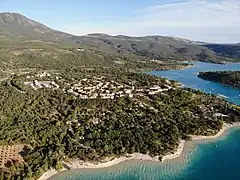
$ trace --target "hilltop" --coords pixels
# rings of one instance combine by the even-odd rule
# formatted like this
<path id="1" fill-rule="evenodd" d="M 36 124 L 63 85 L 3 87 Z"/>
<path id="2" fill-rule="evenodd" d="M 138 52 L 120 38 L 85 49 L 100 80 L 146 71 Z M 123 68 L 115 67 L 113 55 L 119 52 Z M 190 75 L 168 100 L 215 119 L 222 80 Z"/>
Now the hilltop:
<path id="1" fill-rule="evenodd" d="M 17 38 L 14 40 L 36 40 L 51 41 L 62 40 L 60 39 L 67 37 L 71 37 L 68 34 L 54 30 L 36 21 L 30 19 L 18 13 L 0 13 L 0 33 L 2 38 L 10 39 L 15 38 Z"/>

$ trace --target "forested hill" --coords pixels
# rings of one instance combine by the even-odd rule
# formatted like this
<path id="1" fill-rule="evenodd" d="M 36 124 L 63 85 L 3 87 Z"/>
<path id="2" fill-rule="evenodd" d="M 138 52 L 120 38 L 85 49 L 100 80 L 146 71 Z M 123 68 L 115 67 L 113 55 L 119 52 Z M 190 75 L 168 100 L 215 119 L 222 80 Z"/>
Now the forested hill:
<path id="1" fill-rule="evenodd" d="M 207 80 L 214 81 L 227 85 L 229 85 L 233 87 L 240 88 L 240 71 L 217 71 L 215 72 L 200 72 L 198 76 L 203 79 Z"/>

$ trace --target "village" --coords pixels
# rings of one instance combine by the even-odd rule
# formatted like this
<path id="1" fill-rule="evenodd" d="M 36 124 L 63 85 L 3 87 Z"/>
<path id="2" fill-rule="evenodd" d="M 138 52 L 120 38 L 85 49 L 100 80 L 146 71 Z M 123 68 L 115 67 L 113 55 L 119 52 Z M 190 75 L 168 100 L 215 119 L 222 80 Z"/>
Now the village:
<path id="1" fill-rule="evenodd" d="M 31 78 L 34 80 L 30 81 L 24 82 L 24 84 L 30 86 L 35 90 L 43 88 L 57 89 L 61 89 L 67 93 L 72 94 L 80 99 L 95 99 L 99 98 L 104 99 L 112 99 L 127 96 L 131 98 L 135 96 L 154 95 L 158 93 L 162 93 L 167 91 L 174 88 L 168 84 L 155 85 L 151 87 L 147 87 L 139 88 L 134 85 L 133 82 L 130 82 L 122 84 L 113 80 L 108 80 L 105 76 L 97 77 L 85 78 L 78 81 L 74 80 L 71 82 L 66 82 L 66 80 L 62 79 L 58 76 L 54 77 L 48 81 L 43 81 L 37 80 L 38 77 L 42 78 L 45 77 L 49 77 L 53 76 L 49 73 L 44 72 L 35 76 L 27 76 L 27 80 Z M 61 81 L 62 87 L 54 80 Z"/>

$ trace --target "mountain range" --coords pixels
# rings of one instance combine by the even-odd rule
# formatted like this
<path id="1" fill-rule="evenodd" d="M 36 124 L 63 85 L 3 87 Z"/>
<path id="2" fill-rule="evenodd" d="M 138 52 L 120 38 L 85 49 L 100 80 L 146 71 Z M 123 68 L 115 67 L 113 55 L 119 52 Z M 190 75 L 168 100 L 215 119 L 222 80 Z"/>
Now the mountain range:
<path id="1" fill-rule="evenodd" d="M 67 47 L 68 49 L 73 48 L 82 48 L 92 50 L 91 52 L 99 52 L 104 55 L 109 54 L 113 56 L 126 58 L 131 60 L 131 57 L 145 61 L 152 60 L 158 60 L 167 62 L 172 60 L 176 61 L 197 60 L 209 62 L 220 63 L 227 61 L 240 61 L 240 44 L 211 44 L 202 42 L 198 42 L 174 37 L 157 36 L 131 37 L 122 35 L 116 36 L 112 36 L 105 34 L 90 34 L 82 36 L 77 36 L 55 30 L 48 27 L 36 21 L 30 19 L 18 13 L 0 13 L 0 28 L 1 46 L 6 48 L 5 43 L 9 49 L 9 46 L 15 50 L 17 47 L 20 52 L 22 48 L 32 48 L 31 45 L 35 47 L 40 45 L 42 49 L 47 43 L 47 46 L 55 50 L 59 48 L 62 50 Z"/>

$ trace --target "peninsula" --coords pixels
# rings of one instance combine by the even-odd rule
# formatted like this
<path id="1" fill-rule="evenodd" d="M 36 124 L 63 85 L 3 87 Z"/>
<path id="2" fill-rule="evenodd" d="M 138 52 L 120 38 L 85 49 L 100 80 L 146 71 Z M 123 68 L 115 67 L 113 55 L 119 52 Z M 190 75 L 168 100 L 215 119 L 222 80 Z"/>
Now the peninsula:
<path id="1" fill-rule="evenodd" d="M 8 156 L 3 156 L 4 162 L 0 172 L 2 177 L 7 178 L 11 177 L 26 178 L 38 178 L 46 171 L 52 168 L 59 170 L 63 169 L 63 162 L 75 160 L 96 163 L 102 162 L 109 158 L 113 158 L 137 153 L 146 154 L 150 157 L 157 157 L 160 162 L 165 155 L 174 154 L 181 140 L 191 140 L 192 136 L 211 136 L 217 134 L 222 128 L 224 123 L 232 123 L 240 121 L 240 110 L 230 103 L 220 98 L 187 88 L 179 88 L 180 84 L 174 81 L 141 73 L 135 73 L 113 69 L 103 70 L 96 69 L 84 70 L 82 68 L 71 71 L 55 71 L 33 72 L 20 75 L 15 75 L 0 84 L 0 93 L 2 98 L 0 102 L 1 124 L 1 133 L 0 140 L 3 145 L 13 148 L 18 144 L 26 145 L 19 152 L 24 159 L 20 161 L 14 161 Z"/>
<path id="2" fill-rule="evenodd" d="M 217 71 L 215 72 L 200 72 L 198 76 L 199 77 L 206 80 L 218 82 L 225 85 L 228 85 L 235 88 L 240 88 L 240 71 Z"/>

